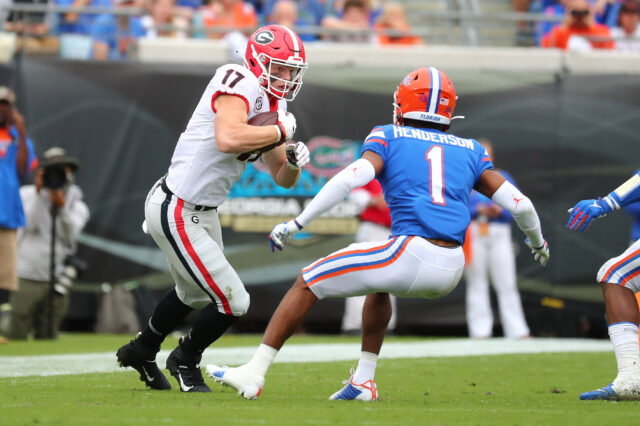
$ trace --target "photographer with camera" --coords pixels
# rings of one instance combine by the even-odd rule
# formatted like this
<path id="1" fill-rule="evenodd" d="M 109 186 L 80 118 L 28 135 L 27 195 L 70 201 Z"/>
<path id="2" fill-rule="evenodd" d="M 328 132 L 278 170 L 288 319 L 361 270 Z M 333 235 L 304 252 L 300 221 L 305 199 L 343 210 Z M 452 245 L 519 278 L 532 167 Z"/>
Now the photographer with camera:
<path id="1" fill-rule="evenodd" d="M 20 189 L 26 220 L 26 227 L 18 232 L 18 263 L 19 291 L 12 293 L 10 301 L 12 306 L 8 336 L 12 339 L 26 339 L 31 331 L 36 339 L 56 338 L 58 328 L 66 311 L 68 300 L 67 289 L 75 275 L 72 265 L 65 265 L 65 260 L 76 251 L 76 238 L 89 219 L 89 209 L 83 201 L 82 191 L 74 182 L 74 172 L 79 168 L 79 161 L 72 157 L 67 157 L 63 148 L 52 148 L 45 152 L 43 161 L 37 173 L 34 185 L 25 186 Z"/>
<path id="2" fill-rule="evenodd" d="M 7 87 L 0 86 L 0 329 L 3 329 L 10 312 L 9 298 L 10 292 L 18 290 L 17 265 L 17 229 L 24 226 L 25 220 L 19 191 L 21 178 L 37 166 L 37 160 L 31 141 L 27 138 L 24 119 L 15 106 L 16 97 L 13 91 Z M 6 339 L 0 335 L 0 343 L 6 343 Z"/>

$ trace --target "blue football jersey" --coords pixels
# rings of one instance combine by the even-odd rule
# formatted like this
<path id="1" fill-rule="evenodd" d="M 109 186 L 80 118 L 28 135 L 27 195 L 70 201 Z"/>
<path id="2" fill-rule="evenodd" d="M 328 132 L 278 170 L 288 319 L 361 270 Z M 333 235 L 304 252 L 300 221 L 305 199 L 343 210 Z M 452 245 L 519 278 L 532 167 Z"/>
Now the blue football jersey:
<path id="1" fill-rule="evenodd" d="M 379 155 L 384 161 L 384 166 L 378 177 L 391 213 L 393 235 L 413 235 L 421 237 L 464 242 L 465 233 L 470 221 L 470 215 L 468 205 L 470 192 L 482 173 L 487 169 L 492 169 L 493 165 L 486 150 L 475 140 L 462 138 L 431 129 L 421 129 L 404 126 L 386 125 L 375 127 L 365 140 L 361 152 L 371 151 Z"/>

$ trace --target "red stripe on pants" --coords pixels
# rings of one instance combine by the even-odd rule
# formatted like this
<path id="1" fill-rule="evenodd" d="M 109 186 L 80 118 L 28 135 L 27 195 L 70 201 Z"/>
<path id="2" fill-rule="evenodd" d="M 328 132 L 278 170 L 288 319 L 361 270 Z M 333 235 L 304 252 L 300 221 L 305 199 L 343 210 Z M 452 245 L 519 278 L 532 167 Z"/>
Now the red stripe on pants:
<path id="1" fill-rule="evenodd" d="M 233 315 L 229 305 L 228 301 L 213 279 L 193 248 L 190 242 L 184 227 L 184 222 L 181 215 L 184 204 L 183 200 L 177 197 L 177 204 L 174 212 L 174 216 L 178 233 L 185 248 L 198 269 L 205 279 L 208 285 L 216 295 L 222 304 L 225 313 L 229 315 Z"/>

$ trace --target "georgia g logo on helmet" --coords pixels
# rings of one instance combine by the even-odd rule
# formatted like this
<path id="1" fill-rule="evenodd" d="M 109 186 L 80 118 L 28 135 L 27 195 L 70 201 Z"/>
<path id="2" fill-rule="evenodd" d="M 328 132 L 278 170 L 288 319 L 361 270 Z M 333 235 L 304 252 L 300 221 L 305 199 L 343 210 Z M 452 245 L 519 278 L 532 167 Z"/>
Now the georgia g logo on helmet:
<path id="1" fill-rule="evenodd" d="M 266 45 L 270 43 L 275 39 L 274 35 L 271 31 L 265 30 L 257 33 L 254 38 L 255 42 L 264 45 Z"/>

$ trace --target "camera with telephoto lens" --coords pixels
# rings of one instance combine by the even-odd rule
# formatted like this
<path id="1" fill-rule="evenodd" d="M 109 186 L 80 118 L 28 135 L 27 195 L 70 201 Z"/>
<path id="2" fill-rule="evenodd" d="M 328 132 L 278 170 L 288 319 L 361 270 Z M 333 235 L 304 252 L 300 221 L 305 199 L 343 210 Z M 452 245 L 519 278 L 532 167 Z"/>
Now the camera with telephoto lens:
<path id="1" fill-rule="evenodd" d="M 64 165 L 57 164 L 53 164 L 45 167 L 43 173 L 43 187 L 50 189 L 60 189 L 64 187 L 67 182 L 67 173 Z"/>

